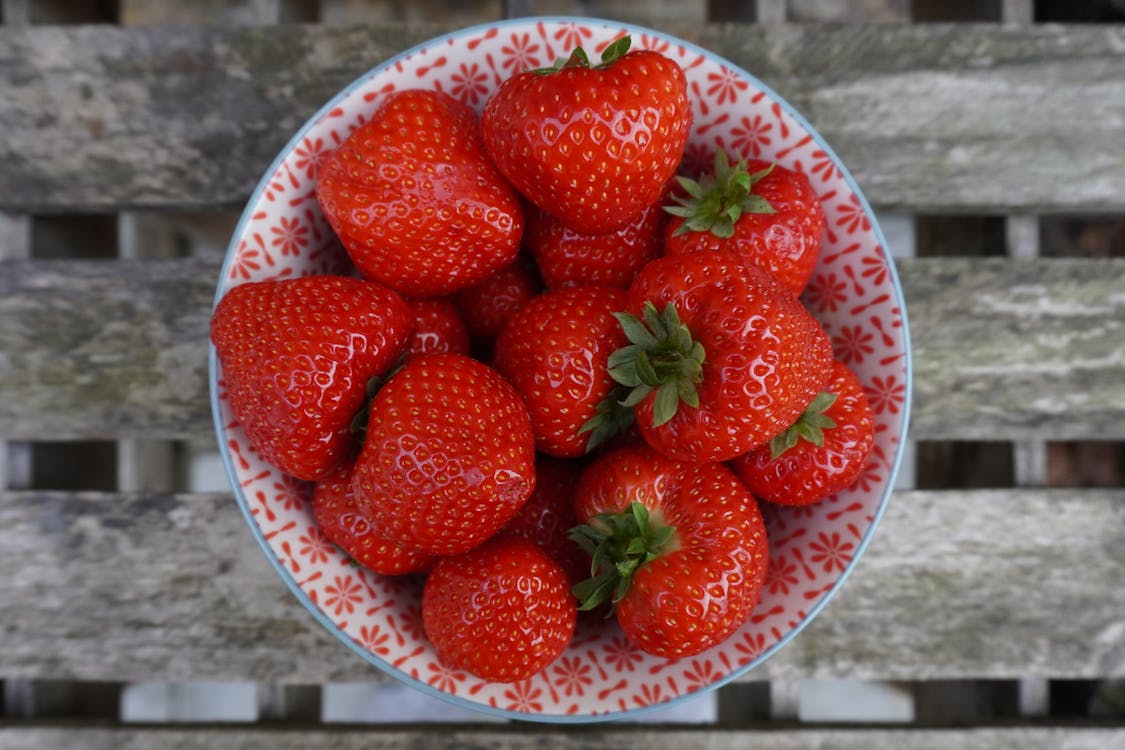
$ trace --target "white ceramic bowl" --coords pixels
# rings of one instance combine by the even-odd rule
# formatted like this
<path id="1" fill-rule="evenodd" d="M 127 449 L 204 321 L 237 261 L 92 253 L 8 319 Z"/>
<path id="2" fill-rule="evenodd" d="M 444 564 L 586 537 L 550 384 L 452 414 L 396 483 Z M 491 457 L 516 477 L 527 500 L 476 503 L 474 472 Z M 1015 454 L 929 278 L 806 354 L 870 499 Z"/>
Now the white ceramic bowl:
<path id="1" fill-rule="evenodd" d="M 670 705 L 739 677 L 776 653 L 818 614 L 856 565 L 886 506 L 903 446 L 911 392 L 909 343 L 902 292 L 875 216 L 841 161 L 801 115 L 752 75 L 708 51 L 656 31 L 622 23 L 581 18 L 529 18 L 486 24 L 438 37 L 378 65 L 335 96 L 295 134 L 258 185 L 233 236 L 218 284 L 216 301 L 232 286 L 250 280 L 349 271 L 348 259 L 319 210 L 312 190 L 319 163 L 395 89 L 418 87 L 439 88 L 480 110 L 492 90 L 510 74 L 553 62 L 581 44 L 594 60 L 608 42 L 630 33 L 634 49 L 655 48 L 684 67 L 693 101 L 694 125 L 684 161 L 707 166 L 715 148 L 772 160 L 807 173 L 822 199 L 827 218 L 825 246 L 803 301 L 828 329 L 838 355 L 857 372 L 874 408 L 877 425 L 875 447 L 864 473 L 852 488 L 810 508 L 766 508 L 772 562 L 759 606 L 731 639 L 695 657 L 671 662 L 631 648 L 614 624 L 581 625 L 572 644 L 554 664 L 533 679 L 513 684 L 492 684 L 440 665 L 421 631 L 419 585 L 371 574 L 349 562 L 315 527 L 308 486 L 283 476 L 258 458 L 230 413 L 213 350 L 211 356 L 211 397 L 216 431 L 234 492 L 254 535 L 278 573 L 317 621 L 376 669 L 455 704 L 508 718 L 577 722 L 623 717 Z"/>

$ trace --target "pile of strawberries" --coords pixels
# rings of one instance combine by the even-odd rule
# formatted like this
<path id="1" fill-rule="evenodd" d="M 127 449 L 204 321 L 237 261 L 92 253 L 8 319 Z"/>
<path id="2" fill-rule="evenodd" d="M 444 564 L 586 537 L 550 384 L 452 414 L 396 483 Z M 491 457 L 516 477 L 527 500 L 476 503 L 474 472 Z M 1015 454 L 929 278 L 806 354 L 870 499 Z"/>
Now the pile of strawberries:
<path id="1" fill-rule="evenodd" d="M 317 200 L 355 265 L 353 277 L 316 276 L 240 284 L 225 294 L 214 311 L 211 331 L 231 409 L 258 454 L 281 471 L 315 483 L 314 510 L 319 527 L 358 563 L 383 575 L 424 574 L 423 626 L 440 659 L 486 680 L 525 679 L 553 661 L 570 642 L 580 608 L 614 617 L 637 648 L 673 659 L 717 645 L 742 625 L 757 602 L 770 555 L 759 501 L 798 505 L 816 502 L 852 484 L 872 447 L 872 414 L 854 373 L 834 358 L 829 338 L 799 299 L 819 256 L 825 216 L 806 176 L 774 164 L 715 158 L 714 169 L 693 179 L 678 175 L 692 119 L 684 73 L 673 61 L 653 51 L 632 51 L 623 36 L 594 65 L 580 49 L 553 67 L 514 74 L 495 91 L 480 114 L 437 90 L 396 91 L 325 161 L 317 178 Z"/>

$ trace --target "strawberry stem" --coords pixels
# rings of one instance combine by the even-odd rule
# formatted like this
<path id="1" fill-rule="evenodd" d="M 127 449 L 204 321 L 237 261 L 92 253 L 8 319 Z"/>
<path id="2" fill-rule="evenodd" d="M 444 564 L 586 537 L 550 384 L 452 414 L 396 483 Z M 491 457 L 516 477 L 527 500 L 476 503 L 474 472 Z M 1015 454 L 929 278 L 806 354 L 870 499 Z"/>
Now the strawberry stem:
<path id="1" fill-rule="evenodd" d="M 698 409 L 699 401 L 696 386 L 702 379 L 702 367 L 705 357 L 703 346 L 692 338 L 690 331 L 680 320 L 675 307 L 669 303 L 661 313 L 650 300 L 643 305 L 642 320 L 628 313 L 615 313 L 630 343 L 613 353 L 608 359 L 608 371 L 612 378 L 627 389 L 627 394 L 620 404 L 625 407 L 633 407 L 655 392 L 653 426 L 659 426 L 672 418 L 682 403 Z"/>
<path id="2" fill-rule="evenodd" d="M 530 72 L 539 75 L 546 75 L 558 72 L 567 68 L 592 68 L 589 57 L 583 48 L 579 45 L 566 57 L 557 59 L 553 65 L 534 69 Z M 631 46 L 631 38 L 627 35 L 617 39 L 606 47 L 601 56 L 601 62 L 596 68 L 601 69 L 607 67 L 625 55 Z"/>
<path id="3" fill-rule="evenodd" d="M 598 514 L 586 524 L 575 527 L 569 531 L 570 538 L 591 556 L 590 577 L 572 587 L 572 591 L 578 600 L 580 610 L 588 611 L 607 601 L 614 605 L 622 599 L 629 589 L 635 574 L 643 565 L 674 547 L 676 528 L 653 519 L 646 506 L 634 500 L 623 512 Z"/>
<path id="4" fill-rule="evenodd" d="M 770 440 L 771 460 L 776 459 L 790 449 L 796 446 L 799 440 L 803 439 L 819 447 L 823 445 L 824 439 L 823 430 L 836 427 L 836 422 L 824 413 L 837 401 L 837 395 L 829 392 L 820 392 L 793 424 L 783 432 Z"/>
<path id="5" fill-rule="evenodd" d="M 677 177 L 678 182 L 687 195 L 674 195 L 673 200 L 680 205 L 664 207 L 666 212 L 684 220 L 673 234 L 680 235 L 690 232 L 702 232 L 709 231 L 722 239 L 733 236 L 735 224 L 742 215 L 748 213 L 771 214 L 776 212 L 766 198 L 752 192 L 755 185 L 773 170 L 774 164 L 751 174 L 744 159 L 732 166 L 724 152 L 718 151 L 715 156 L 714 173 L 701 178 L 698 182 L 685 177 Z"/>

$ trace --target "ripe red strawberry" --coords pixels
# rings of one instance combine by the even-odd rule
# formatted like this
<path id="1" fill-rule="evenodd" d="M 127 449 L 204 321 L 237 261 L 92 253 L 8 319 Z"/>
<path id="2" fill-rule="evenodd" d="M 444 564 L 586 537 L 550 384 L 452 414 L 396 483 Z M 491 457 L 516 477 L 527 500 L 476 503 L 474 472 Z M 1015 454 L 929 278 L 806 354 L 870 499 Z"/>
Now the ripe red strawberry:
<path id="1" fill-rule="evenodd" d="M 495 533 L 516 514 L 534 489 L 534 442 L 527 411 L 515 390 L 496 371 L 475 360 L 459 354 L 432 354 L 412 356 L 382 386 L 372 400 L 363 444 L 351 483 L 358 507 L 377 522 L 388 538 L 400 545 L 437 555 L 454 555 L 476 546 Z"/>
<path id="2" fill-rule="evenodd" d="M 463 354 L 470 354 L 470 337 L 460 312 L 453 300 L 446 297 L 433 297 L 431 298 L 411 298 L 406 300 L 415 315 L 415 331 L 409 347 L 409 354 L 436 353 L 449 352 Z"/>
<path id="3" fill-rule="evenodd" d="M 454 669 L 462 669 L 482 679 L 499 682 L 512 682 L 529 678 L 552 663 L 568 645 L 573 634 L 577 615 L 576 604 L 563 569 L 533 542 L 515 537 L 499 537 L 463 554 L 440 560 L 427 578 L 423 591 L 422 608 L 423 627 L 441 662 Z"/>
<path id="4" fill-rule="evenodd" d="M 531 265 L 521 257 L 483 281 L 457 294 L 455 299 L 473 343 L 483 350 L 491 350 L 500 331 L 514 312 L 527 301 L 541 291 L 542 284 Z"/>
<path id="5" fill-rule="evenodd" d="M 536 458 L 536 485 L 533 494 L 512 520 L 501 530 L 502 534 L 519 536 L 537 544 L 562 566 L 572 584 L 576 584 L 589 575 L 590 561 L 588 555 L 569 537 L 569 531 L 579 523 L 572 504 L 574 489 L 584 464 L 578 461 L 541 455 Z"/>
<path id="6" fill-rule="evenodd" d="M 595 235 L 576 232 L 552 216 L 536 209 L 527 211 L 524 245 L 532 255 L 546 287 L 552 289 L 570 286 L 601 284 L 626 287 L 644 265 L 662 254 L 664 243 L 664 227 L 667 215 L 659 201 L 645 208 L 631 221 L 616 231 Z"/>
<path id="7" fill-rule="evenodd" d="M 410 89 L 391 94 L 365 124 L 357 128 L 326 160 L 318 175 L 316 194 L 323 211 L 362 276 L 380 281 L 403 293 L 420 296 L 438 296 L 471 286 L 514 260 L 523 230 L 522 207 L 515 192 L 496 170 L 483 149 L 478 118 L 468 106 L 441 92 Z"/>
<path id="8" fill-rule="evenodd" d="M 432 556 L 394 544 L 380 534 L 376 524 L 358 509 L 349 486 L 353 465 L 347 461 L 330 474 L 317 482 L 314 488 L 314 517 L 321 531 L 360 565 L 374 572 L 385 575 L 398 575 L 423 572 L 429 569 L 435 561 Z"/>
<path id="9" fill-rule="evenodd" d="M 597 234 L 616 230 L 633 219 L 644 207 L 654 203 L 681 161 L 692 118 L 684 73 L 674 61 L 652 50 L 628 51 L 630 37 L 623 37 L 606 48 L 600 65 L 592 66 L 581 47 L 554 68 L 524 71 L 505 80 L 486 103 L 481 119 L 486 148 L 499 168 L 526 198 L 579 233 Z"/>
<path id="10" fill-rule="evenodd" d="M 586 525 L 575 530 L 574 538 L 592 555 L 598 573 L 574 589 L 583 609 L 589 609 L 611 600 L 619 624 L 630 641 L 646 652 L 669 658 L 689 657 L 723 641 L 743 623 L 757 603 L 768 566 L 768 542 L 764 522 L 755 498 L 724 464 L 675 461 L 641 443 L 609 452 L 595 459 L 582 475 L 575 493 L 575 511 Z"/>
<path id="11" fill-rule="evenodd" d="M 211 335 L 232 411 L 256 451 L 271 465 L 297 478 L 315 480 L 327 474 L 341 462 L 352 447 L 351 422 L 367 401 L 367 381 L 385 372 L 405 350 L 413 330 L 413 315 L 399 295 L 381 284 L 346 277 L 314 276 L 286 280 L 245 283 L 230 289 L 218 303 L 211 319 Z"/>
<path id="12" fill-rule="evenodd" d="M 790 291 L 767 272 L 731 253 L 714 252 L 660 258 L 645 267 L 630 286 L 628 314 L 618 316 L 631 343 L 609 358 L 610 373 L 618 382 L 632 390 L 623 404 L 635 407 L 637 424 L 646 442 L 667 455 L 689 461 L 726 461 L 770 440 L 795 421 L 828 378 L 832 365 L 831 341 L 820 324 Z"/>
<path id="13" fill-rule="evenodd" d="M 835 361 L 830 379 L 796 423 L 769 443 L 733 460 L 731 466 L 753 493 L 764 500 L 787 505 L 806 505 L 817 502 L 851 485 L 863 469 L 874 442 L 874 423 L 873 414 L 858 378 L 843 362 Z"/>
<path id="14" fill-rule="evenodd" d="M 731 168 L 724 153 L 716 154 L 715 171 L 698 182 L 680 177 L 680 186 L 687 194 L 674 194 L 673 198 L 679 205 L 666 208 L 673 216 L 666 226 L 665 254 L 672 255 L 703 251 L 732 251 L 771 272 L 797 295 L 802 293 L 818 262 L 825 220 L 820 200 L 806 174 L 763 161 L 740 162 Z"/>
<path id="15" fill-rule="evenodd" d="M 518 309 L 501 332 L 495 345 L 494 366 L 514 386 L 527 406 L 538 451 L 557 457 L 578 457 L 627 425 L 632 416 L 621 409 L 612 410 L 612 414 L 629 417 L 623 422 L 608 418 L 597 421 L 598 429 L 582 429 L 597 416 L 601 405 L 612 406 L 618 400 L 610 397 L 617 387 L 607 368 L 609 356 L 628 342 L 614 315 L 626 305 L 626 290 L 605 286 L 586 286 L 547 291 L 533 298 Z"/>

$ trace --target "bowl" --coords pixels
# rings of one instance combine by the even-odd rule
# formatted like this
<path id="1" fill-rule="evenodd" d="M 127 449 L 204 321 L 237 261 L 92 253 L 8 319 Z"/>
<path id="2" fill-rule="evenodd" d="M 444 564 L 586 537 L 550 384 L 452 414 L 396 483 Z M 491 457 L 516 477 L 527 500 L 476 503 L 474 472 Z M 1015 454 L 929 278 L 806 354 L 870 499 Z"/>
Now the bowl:
<path id="1" fill-rule="evenodd" d="M 541 674 L 516 684 L 489 683 L 439 664 L 421 629 L 419 582 L 378 576 L 353 564 L 319 532 L 313 519 L 309 486 L 284 476 L 258 458 L 230 413 L 213 349 L 210 364 L 210 390 L 215 429 L 235 496 L 253 534 L 281 578 L 313 617 L 370 666 L 435 697 L 498 717 L 555 722 L 583 722 L 628 717 L 681 702 L 746 674 L 778 652 L 820 613 L 858 563 L 886 507 L 902 452 L 911 395 L 909 338 L 901 289 L 877 219 L 841 160 L 798 112 L 751 74 L 702 48 L 657 31 L 619 22 L 569 17 L 538 17 L 484 24 L 437 37 L 378 65 L 339 92 L 293 136 L 258 184 L 231 239 L 214 299 L 241 282 L 310 274 L 350 272 L 348 258 L 321 214 L 312 191 L 319 163 L 395 89 L 427 86 L 445 91 L 480 111 L 491 91 L 511 73 L 549 64 L 581 44 L 593 57 L 614 39 L 629 33 L 635 48 L 655 49 L 679 63 L 687 75 L 695 118 L 684 162 L 706 164 L 716 148 L 776 162 L 807 173 L 822 200 L 828 223 L 820 262 L 802 299 L 828 330 L 837 355 L 857 372 L 875 412 L 877 438 L 867 466 L 853 487 L 811 507 L 766 507 L 772 561 L 759 605 L 734 636 L 698 656 L 672 661 L 644 654 L 630 645 L 612 621 L 583 622 L 567 650 Z"/>

